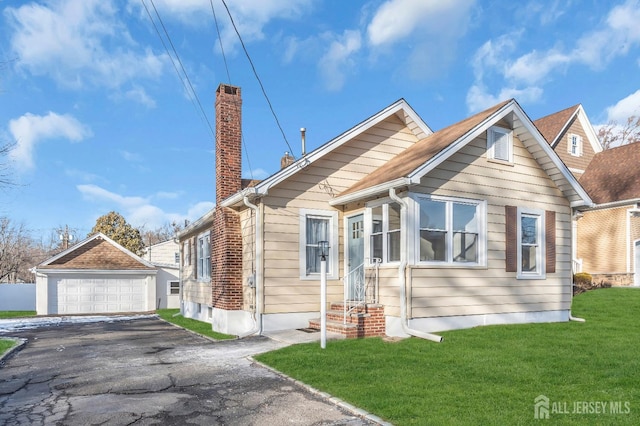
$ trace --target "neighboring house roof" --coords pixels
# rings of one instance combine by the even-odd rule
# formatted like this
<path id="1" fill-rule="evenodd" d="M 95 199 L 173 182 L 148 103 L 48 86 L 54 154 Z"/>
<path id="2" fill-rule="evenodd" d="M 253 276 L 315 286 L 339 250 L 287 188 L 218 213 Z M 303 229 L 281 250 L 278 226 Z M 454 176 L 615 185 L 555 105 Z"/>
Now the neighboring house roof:
<path id="1" fill-rule="evenodd" d="M 582 126 L 595 153 L 602 152 L 602 147 L 596 133 L 587 116 L 581 104 L 578 104 L 565 109 L 538 119 L 533 122 L 547 142 L 555 149 L 564 133 L 570 126 L 574 119 L 578 119 Z"/>
<path id="2" fill-rule="evenodd" d="M 591 197 L 596 204 L 603 204 L 628 201 L 633 202 L 640 200 L 640 143 L 633 143 L 602 151 L 595 155 L 584 174 L 580 179 L 580 183 Z"/>
<path id="3" fill-rule="evenodd" d="M 589 197 L 539 132 L 515 100 L 513 99 L 501 103 L 430 135 L 416 143 L 342 193 L 329 204 L 340 205 L 374 195 L 383 193 L 392 188 L 420 183 L 420 179 L 464 146 L 501 120 L 506 119 L 512 123 L 514 133 L 530 151 L 534 157 L 574 206 L 591 204 Z"/>
<path id="4" fill-rule="evenodd" d="M 245 195 L 266 195 L 269 189 L 336 149 L 389 117 L 395 115 L 400 118 L 411 131 L 420 139 L 425 137 L 433 132 L 420 117 L 404 99 L 400 99 L 381 111 L 365 120 L 309 153 L 300 158 L 271 176 L 259 182 L 253 187 L 249 187 L 222 201 L 221 206 L 225 207 L 238 206 L 242 204 Z"/>
<path id="5" fill-rule="evenodd" d="M 36 267 L 36 271 L 40 270 L 59 269 L 69 270 L 70 269 L 93 270 L 155 270 L 156 268 L 149 262 L 141 258 L 101 233 L 97 233 L 80 242 L 55 256 L 43 262 Z"/>

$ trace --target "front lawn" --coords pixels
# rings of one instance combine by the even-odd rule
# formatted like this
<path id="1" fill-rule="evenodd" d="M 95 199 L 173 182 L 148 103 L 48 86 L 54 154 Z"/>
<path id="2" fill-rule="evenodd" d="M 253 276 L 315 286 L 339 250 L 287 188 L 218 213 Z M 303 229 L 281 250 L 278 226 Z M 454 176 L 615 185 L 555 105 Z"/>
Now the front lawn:
<path id="1" fill-rule="evenodd" d="M 16 341 L 7 339 L 1 339 L 0 337 L 0 357 L 6 352 L 14 346 L 16 345 Z"/>
<path id="2" fill-rule="evenodd" d="M 4 319 L 15 318 L 23 317 L 36 316 L 36 311 L 0 311 L 0 319 Z"/>
<path id="3" fill-rule="evenodd" d="M 550 420 L 563 424 L 640 424 L 640 318 L 640 290 L 612 288 L 583 293 L 574 300 L 573 314 L 585 318 L 584 322 L 491 326 L 440 333 L 446 338 L 440 344 L 415 338 L 389 343 L 377 338 L 354 340 L 329 341 L 324 352 L 317 343 L 297 345 L 260 355 L 255 358 L 299 380 L 375 414 L 396 425 L 423 424 L 459 424 L 484 425 L 529 424 L 534 422 L 534 400 L 542 395 L 550 400 L 537 404 L 548 407 Z"/>
<path id="4" fill-rule="evenodd" d="M 158 309 L 156 312 L 161 318 L 168 322 L 172 323 L 181 327 L 216 340 L 222 340 L 235 339 L 237 336 L 227 335 L 213 331 L 210 323 L 203 322 L 188 318 L 179 315 L 180 309 Z"/>

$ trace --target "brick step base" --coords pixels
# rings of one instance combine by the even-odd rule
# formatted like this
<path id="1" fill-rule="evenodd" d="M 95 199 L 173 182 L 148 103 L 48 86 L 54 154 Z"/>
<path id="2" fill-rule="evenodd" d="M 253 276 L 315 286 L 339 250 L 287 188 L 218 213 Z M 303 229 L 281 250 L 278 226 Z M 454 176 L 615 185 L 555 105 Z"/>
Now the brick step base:
<path id="1" fill-rule="evenodd" d="M 369 304 L 361 305 L 348 312 L 345 325 L 344 320 L 343 302 L 330 303 L 330 309 L 327 313 L 327 331 L 343 334 L 348 338 L 383 336 L 385 335 L 385 330 L 384 307 L 378 304 Z M 320 329 L 320 319 L 313 319 L 309 321 L 309 328 L 314 329 Z"/>

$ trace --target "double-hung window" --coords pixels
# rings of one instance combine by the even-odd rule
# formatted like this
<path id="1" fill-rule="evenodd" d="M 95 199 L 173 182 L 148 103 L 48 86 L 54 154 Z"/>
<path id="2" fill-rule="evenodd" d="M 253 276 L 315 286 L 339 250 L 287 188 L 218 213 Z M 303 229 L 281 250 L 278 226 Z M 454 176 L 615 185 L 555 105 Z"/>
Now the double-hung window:
<path id="1" fill-rule="evenodd" d="M 466 264 L 480 265 L 485 263 L 485 242 L 484 227 L 486 207 L 483 201 L 436 197 L 417 196 L 418 237 L 417 252 L 419 262 L 424 263 Z"/>
<path id="2" fill-rule="evenodd" d="M 507 129 L 500 127 L 494 126 L 487 129 L 487 155 L 489 159 L 498 160 L 513 163 L 513 130 Z"/>
<path id="3" fill-rule="evenodd" d="M 371 262 L 377 259 L 384 263 L 399 262 L 401 255 L 401 211 L 400 206 L 395 203 L 388 203 L 375 206 L 369 208 L 370 220 L 370 230 L 369 253 Z"/>
<path id="4" fill-rule="evenodd" d="M 205 281 L 210 279 L 211 265 L 210 235 L 210 234 L 207 230 L 207 232 L 198 236 L 197 241 L 197 265 L 196 263 L 197 271 L 197 279 L 200 281 Z"/>
<path id="5" fill-rule="evenodd" d="M 544 212 L 539 212 L 535 210 L 519 209 L 518 213 L 518 232 L 517 236 L 518 246 L 518 272 L 518 276 L 523 278 L 528 277 L 534 277 L 538 278 L 543 276 L 545 260 L 544 253 L 545 242 L 544 225 Z"/>
<path id="6" fill-rule="evenodd" d="M 331 279 L 337 279 L 338 259 L 338 247 L 337 212 L 320 210 L 301 209 L 300 214 L 300 279 L 319 279 L 321 271 L 321 260 L 319 244 L 322 241 L 329 241 L 329 249 L 327 255 L 327 277 Z"/>
<path id="7" fill-rule="evenodd" d="M 573 134 L 569 134 L 568 137 L 568 152 L 573 156 L 578 156 L 578 157 L 582 155 L 582 139 L 579 135 Z"/>

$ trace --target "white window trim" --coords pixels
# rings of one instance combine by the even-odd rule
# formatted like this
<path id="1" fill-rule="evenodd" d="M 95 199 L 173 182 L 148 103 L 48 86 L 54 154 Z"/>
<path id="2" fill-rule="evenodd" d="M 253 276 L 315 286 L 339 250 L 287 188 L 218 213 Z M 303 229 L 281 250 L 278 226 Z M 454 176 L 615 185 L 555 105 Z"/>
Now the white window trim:
<path id="1" fill-rule="evenodd" d="M 180 281 L 178 280 L 168 280 L 167 283 L 167 295 L 172 296 L 179 296 L 181 293 L 181 288 Z M 178 283 L 178 293 L 175 294 L 171 293 L 171 283 Z"/>
<path id="2" fill-rule="evenodd" d="M 546 279 L 546 255 L 545 210 L 518 207 L 517 210 L 517 269 L 516 279 L 522 279 L 541 280 Z M 538 260 L 536 271 L 532 272 L 522 271 L 522 215 L 529 216 L 537 216 L 539 221 L 538 234 L 538 246 L 536 254 Z"/>
<path id="3" fill-rule="evenodd" d="M 365 238 L 364 242 L 365 258 L 365 262 L 370 265 L 376 264 L 371 256 L 371 237 L 373 233 L 372 224 L 372 208 L 383 206 L 383 217 L 382 242 L 383 256 L 381 260 L 381 264 L 386 265 L 399 265 L 403 256 L 402 253 L 405 249 L 406 245 L 405 240 L 405 227 L 406 220 L 404 211 L 400 208 L 400 260 L 388 262 L 386 261 L 388 248 L 388 210 L 389 204 L 394 204 L 396 202 L 387 197 L 366 203 L 366 207 L 364 215 L 364 224 Z"/>
<path id="4" fill-rule="evenodd" d="M 196 251 L 195 255 L 196 259 L 195 272 L 197 282 L 209 282 L 211 279 L 211 247 L 210 232 L 207 230 L 197 236 L 196 241 Z M 206 270 L 206 275 L 202 273 L 204 270 L 201 271 L 201 259 L 199 251 L 200 244 L 200 240 L 207 237 L 209 235 L 209 242 L 208 246 L 209 254 L 209 266 Z M 206 255 L 204 257 L 206 260 Z"/>
<path id="5" fill-rule="evenodd" d="M 486 200 L 469 199 L 465 198 L 424 194 L 418 193 L 412 193 L 410 198 L 413 204 L 412 213 L 413 211 L 412 232 L 414 235 L 414 240 L 412 245 L 413 251 L 411 255 L 416 265 L 440 268 L 487 268 L 487 202 Z M 452 203 L 467 204 L 473 204 L 478 206 L 478 262 L 454 262 L 451 258 L 452 253 L 447 251 L 447 261 L 420 261 L 420 240 L 419 236 L 420 228 L 420 199 L 426 199 L 448 203 L 446 209 L 446 223 L 448 238 L 453 238 L 449 230 L 451 223 Z M 448 247 L 451 247 L 451 242 L 448 240 Z"/>
<path id="6" fill-rule="evenodd" d="M 578 157 L 582 156 L 583 154 L 583 144 L 582 137 L 579 135 L 573 133 L 569 133 L 567 142 L 568 148 L 568 153 L 573 156 Z M 573 151 L 573 145 L 572 141 L 574 137 L 576 138 L 577 142 L 577 148 L 575 154 Z"/>
<path id="7" fill-rule="evenodd" d="M 497 126 L 491 126 L 487 131 L 487 158 L 494 161 L 506 163 L 513 163 L 513 130 Z M 508 137 L 508 159 L 495 158 L 495 147 L 494 132 L 509 136 Z"/>
<path id="8" fill-rule="evenodd" d="M 306 267 L 306 222 L 307 216 L 328 218 L 330 220 L 329 233 L 330 231 L 329 242 L 329 251 L 327 263 L 327 279 L 334 280 L 338 279 L 339 275 L 338 267 L 339 263 L 338 215 L 338 211 L 311 209 L 299 209 L 299 276 L 300 280 L 320 280 L 320 273 L 315 273 L 307 274 Z"/>

